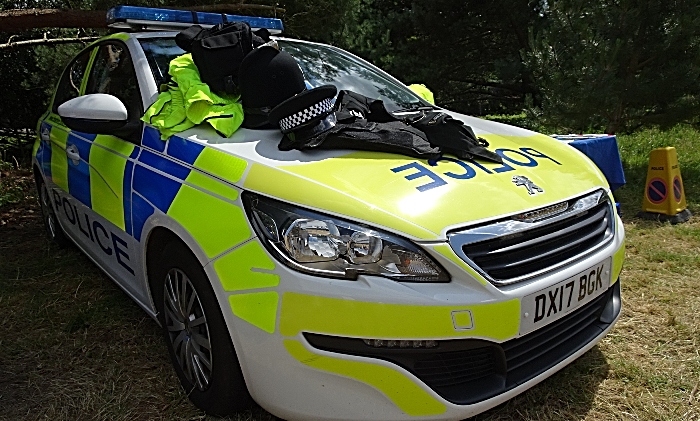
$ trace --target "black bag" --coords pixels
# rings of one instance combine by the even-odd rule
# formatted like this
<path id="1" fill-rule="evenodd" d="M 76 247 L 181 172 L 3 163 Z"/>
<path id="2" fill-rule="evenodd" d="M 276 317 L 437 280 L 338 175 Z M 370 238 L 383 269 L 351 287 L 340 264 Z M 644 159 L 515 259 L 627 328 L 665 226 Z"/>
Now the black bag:
<path id="1" fill-rule="evenodd" d="M 431 145 L 421 131 L 401 121 L 395 121 L 380 123 L 361 120 L 350 123 L 338 123 L 328 130 L 308 138 L 298 139 L 292 134 L 284 135 L 277 148 L 284 151 L 295 149 L 301 150 L 322 149 L 347 149 L 373 151 L 392 153 L 425 159 L 438 159 L 441 155 L 440 149 Z"/>
<path id="2" fill-rule="evenodd" d="M 193 60 L 199 71 L 201 79 L 216 93 L 237 93 L 238 79 L 238 70 L 245 56 L 255 48 L 269 41 L 269 32 L 263 31 L 252 32 L 250 26 L 244 22 L 229 22 L 216 25 L 209 29 L 205 29 L 198 25 L 194 25 L 176 35 L 176 44 L 184 50 L 192 53 Z"/>
<path id="3" fill-rule="evenodd" d="M 489 145 L 486 140 L 476 137 L 471 127 L 453 118 L 445 113 L 437 111 L 423 111 L 419 114 L 405 117 L 401 120 L 421 132 L 421 137 L 440 152 L 453 154 L 461 159 L 482 159 L 498 163 L 503 163 L 501 156 L 487 149 Z M 345 123 L 352 123 L 364 119 L 370 122 L 385 123 L 400 120 L 387 111 L 381 100 L 370 98 L 355 92 L 345 90 L 341 90 L 336 103 L 337 110 L 336 114 L 338 122 Z M 397 152 L 406 148 L 396 145 L 393 139 L 388 141 L 398 147 Z M 403 153 L 410 156 L 421 156 L 414 153 Z"/>
<path id="4" fill-rule="evenodd" d="M 338 122 L 349 123 L 353 122 L 359 119 L 364 119 L 373 122 L 382 123 L 399 120 L 386 110 L 382 100 L 370 98 L 355 92 L 346 90 L 341 90 L 336 101 L 336 114 Z"/>
<path id="5" fill-rule="evenodd" d="M 438 147 L 446 153 L 450 153 L 461 159 L 482 159 L 498 163 L 503 163 L 501 156 L 487 149 L 489 145 L 485 139 L 481 138 L 477 138 L 470 126 L 466 125 L 462 122 L 454 119 L 446 113 L 435 111 L 426 111 L 416 116 L 408 118 L 406 122 L 417 129 L 425 133 L 430 144 Z"/>

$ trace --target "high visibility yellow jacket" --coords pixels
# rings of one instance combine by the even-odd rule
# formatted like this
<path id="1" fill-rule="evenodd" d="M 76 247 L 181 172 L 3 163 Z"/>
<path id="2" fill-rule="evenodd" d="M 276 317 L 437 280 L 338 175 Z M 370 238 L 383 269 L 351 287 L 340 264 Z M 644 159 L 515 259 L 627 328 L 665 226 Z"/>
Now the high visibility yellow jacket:
<path id="1" fill-rule="evenodd" d="M 159 130 L 163 141 L 174 134 L 181 132 L 205 121 L 224 137 L 229 137 L 239 128 L 243 120 L 243 109 L 238 95 L 219 95 L 211 91 L 208 85 L 202 82 L 197 68 L 192 59 L 191 54 L 185 54 L 172 60 L 169 67 L 169 73 L 172 78 L 172 83 L 167 85 L 167 89 L 159 94 L 158 98 L 148 109 L 142 118 L 144 122 L 151 124 Z"/>
<path id="2" fill-rule="evenodd" d="M 423 84 L 413 84 L 408 86 L 412 91 L 416 93 L 431 104 L 435 105 L 434 94 Z"/>

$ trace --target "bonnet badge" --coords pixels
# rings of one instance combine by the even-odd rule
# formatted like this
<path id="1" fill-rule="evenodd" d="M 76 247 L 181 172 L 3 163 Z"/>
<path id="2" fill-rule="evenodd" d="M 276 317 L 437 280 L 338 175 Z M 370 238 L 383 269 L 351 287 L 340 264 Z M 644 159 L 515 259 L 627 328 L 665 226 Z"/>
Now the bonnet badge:
<path id="1" fill-rule="evenodd" d="M 533 182 L 525 176 L 516 175 L 512 177 L 512 182 L 517 186 L 525 186 L 527 190 L 529 195 L 534 195 L 538 193 L 544 193 L 544 189 L 538 186 Z"/>

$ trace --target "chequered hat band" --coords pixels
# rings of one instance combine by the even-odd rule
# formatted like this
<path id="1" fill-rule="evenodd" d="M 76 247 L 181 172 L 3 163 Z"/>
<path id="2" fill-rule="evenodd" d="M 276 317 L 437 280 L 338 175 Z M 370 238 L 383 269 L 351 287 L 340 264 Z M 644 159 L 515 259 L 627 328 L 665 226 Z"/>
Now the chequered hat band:
<path id="1" fill-rule="evenodd" d="M 279 120 L 280 129 L 286 133 L 308 122 L 317 117 L 326 115 L 333 109 L 333 98 L 327 98 L 322 101 L 292 115 Z"/>

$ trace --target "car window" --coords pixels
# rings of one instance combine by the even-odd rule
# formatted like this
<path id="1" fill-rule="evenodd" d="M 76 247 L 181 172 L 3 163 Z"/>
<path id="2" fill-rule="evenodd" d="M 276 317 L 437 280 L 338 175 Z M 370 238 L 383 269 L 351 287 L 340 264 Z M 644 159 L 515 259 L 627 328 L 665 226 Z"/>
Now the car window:
<path id="1" fill-rule="evenodd" d="M 186 52 L 177 46 L 172 38 L 158 38 L 154 39 L 140 40 L 146 57 L 154 77 L 157 86 L 159 86 L 167 80 L 168 76 L 169 64 L 171 60 L 185 53 Z"/>
<path id="2" fill-rule="evenodd" d="M 295 58 L 303 71 L 306 83 L 311 88 L 327 84 L 334 84 L 338 89 L 350 90 L 372 98 L 379 98 L 383 100 L 387 108 L 391 111 L 409 108 L 417 105 L 424 106 L 431 106 L 410 90 L 387 75 L 379 69 L 366 62 L 358 59 L 340 49 L 330 46 L 297 42 L 290 40 L 277 40 L 280 47 Z M 175 38 L 144 38 L 139 40 L 143 48 L 157 84 L 166 81 L 169 61 L 185 52 L 175 45 Z"/>
<path id="3" fill-rule="evenodd" d="M 113 95 L 123 102 L 128 112 L 128 122 L 120 136 L 134 143 L 139 143 L 141 123 L 139 119 L 143 113 L 142 101 L 136 74 L 129 51 L 124 44 L 116 42 L 102 43 L 98 48 L 87 82 L 85 94 L 101 93 Z"/>
<path id="4" fill-rule="evenodd" d="M 81 84 L 87 67 L 92 49 L 88 49 L 79 54 L 69 66 L 65 70 L 57 87 L 52 110 L 56 114 L 58 106 L 69 100 L 74 98 L 80 95 Z"/>

